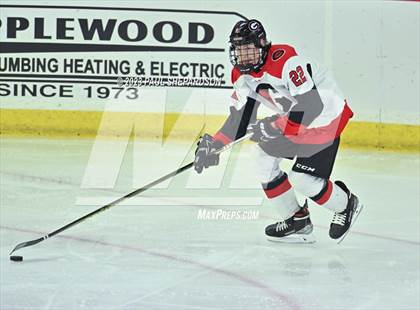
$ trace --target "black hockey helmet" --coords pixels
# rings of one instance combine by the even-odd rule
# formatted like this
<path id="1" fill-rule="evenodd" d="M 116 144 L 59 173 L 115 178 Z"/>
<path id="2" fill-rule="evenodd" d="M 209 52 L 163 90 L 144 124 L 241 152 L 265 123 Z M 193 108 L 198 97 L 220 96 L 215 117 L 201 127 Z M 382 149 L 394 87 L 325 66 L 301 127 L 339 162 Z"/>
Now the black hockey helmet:
<path id="1" fill-rule="evenodd" d="M 230 47 L 229 52 L 230 60 L 233 66 L 237 67 L 242 73 L 248 73 L 251 71 L 258 71 L 264 65 L 271 43 L 266 40 L 266 33 L 262 25 L 258 20 L 253 19 L 246 21 L 240 21 L 235 24 L 230 35 L 229 40 Z"/>

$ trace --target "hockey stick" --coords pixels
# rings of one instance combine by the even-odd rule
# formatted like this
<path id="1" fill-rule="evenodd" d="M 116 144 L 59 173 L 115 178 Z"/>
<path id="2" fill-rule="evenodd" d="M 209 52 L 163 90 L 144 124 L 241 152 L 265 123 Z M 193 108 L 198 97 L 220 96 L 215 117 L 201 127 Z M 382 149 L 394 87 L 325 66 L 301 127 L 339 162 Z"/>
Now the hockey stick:
<path id="1" fill-rule="evenodd" d="M 13 249 L 9 255 L 22 248 L 28 247 L 37 244 L 62 232 L 84 221 L 89 218 L 110 208 L 114 206 L 127 199 L 139 194 L 160 183 L 189 169 L 194 166 L 192 162 L 148 184 L 143 187 L 131 192 L 124 196 L 98 209 L 93 211 L 54 231 L 40 238 L 20 243 Z M 249 133 L 244 136 L 230 143 L 215 151 L 213 154 L 218 154 L 232 147 L 236 144 L 250 137 L 253 133 Z"/>

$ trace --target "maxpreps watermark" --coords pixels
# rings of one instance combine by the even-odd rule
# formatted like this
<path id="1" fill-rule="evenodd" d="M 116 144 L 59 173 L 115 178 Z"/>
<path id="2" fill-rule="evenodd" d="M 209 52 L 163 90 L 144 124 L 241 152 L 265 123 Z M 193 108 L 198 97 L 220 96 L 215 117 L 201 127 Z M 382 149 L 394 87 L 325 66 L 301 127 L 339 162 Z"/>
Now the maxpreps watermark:
<path id="1" fill-rule="evenodd" d="M 172 86 L 179 87 L 219 87 L 224 84 L 222 78 L 192 77 L 142 77 L 137 76 L 133 77 L 117 77 L 117 85 L 120 87 L 168 87 Z"/>
<path id="2" fill-rule="evenodd" d="M 197 219 L 200 220 L 259 220 L 259 210 L 226 210 L 220 209 L 212 210 L 204 209 L 200 209 L 197 214 Z"/>

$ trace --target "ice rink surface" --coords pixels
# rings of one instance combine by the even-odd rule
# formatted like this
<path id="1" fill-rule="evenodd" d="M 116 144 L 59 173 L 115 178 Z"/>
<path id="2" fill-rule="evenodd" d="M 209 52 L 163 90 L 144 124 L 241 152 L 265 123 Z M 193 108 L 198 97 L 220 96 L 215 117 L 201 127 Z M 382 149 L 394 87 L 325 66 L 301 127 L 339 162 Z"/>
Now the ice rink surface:
<path id="1" fill-rule="evenodd" d="M 276 221 L 276 212 L 264 201 L 252 168 L 253 148 L 250 144 L 238 146 L 229 154 L 222 155 L 221 165 L 199 176 L 186 172 L 161 188 L 148 191 L 141 197 L 134 198 L 35 246 L 23 249 L 16 253 L 25 257 L 22 263 L 10 262 L 8 254 L 16 244 L 40 237 L 178 167 L 180 157 L 187 163 L 192 157 L 185 152 L 190 147 L 183 143 L 172 143 L 160 154 L 147 142 L 135 147 L 130 143 L 121 164 L 107 162 L 115 146 L 103 146 L 103 158 L 93 156 L 93 140 L 1 139 L 1 271 L 0 309 L 253 309 L 419 309 L 419 248 L 419 155 L 347 150 L 340 150 L 333 175 L 333 179 L 343 179 L 360 198 L 365 207 L 349 236 L 339 245 L 328 237 L 328 228 L 332 214 L 318 206 L 310 205 L 316 243 L 301 245 L 282 244 L 265 241 L 264 227 Z M 198 219 L 200 212 L 210 211 L 221 212 L 230 210 L 258 214 L 257 218 L 229 219 Z M 115 186 L 109 189 L 92 189 L 92 183 L 105 182 L 108 171 L 118 171 Z M 290 168 L 290 162 L 283 162 L 282 168 Z"/>

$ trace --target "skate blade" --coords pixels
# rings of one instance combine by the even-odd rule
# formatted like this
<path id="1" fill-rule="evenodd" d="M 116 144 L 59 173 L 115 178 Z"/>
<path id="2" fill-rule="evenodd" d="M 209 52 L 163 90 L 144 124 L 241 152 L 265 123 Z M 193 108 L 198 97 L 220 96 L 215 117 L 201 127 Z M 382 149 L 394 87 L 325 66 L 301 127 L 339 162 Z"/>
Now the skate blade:
<path id="1" fill-rule="evenodd" d="M 356 221 L 364 206 L 362 204 L 358 203 L 358 205 L 353 216 L 353 218 L 349 228 L 337 242 L 337 244 L 340 244 L 344 239 L 350 231 L 352 227 Z"/>
<path id="2" fill-rule="evenodd" d="M 268 236 L 266 235 L 267 240 L 269 241 L 281 243 L 312 243 L 316 242 L 315 236 L 311 233 L 309 234 L 294 234 L 289 236 L 283 237 L 278 237 Z"/>

